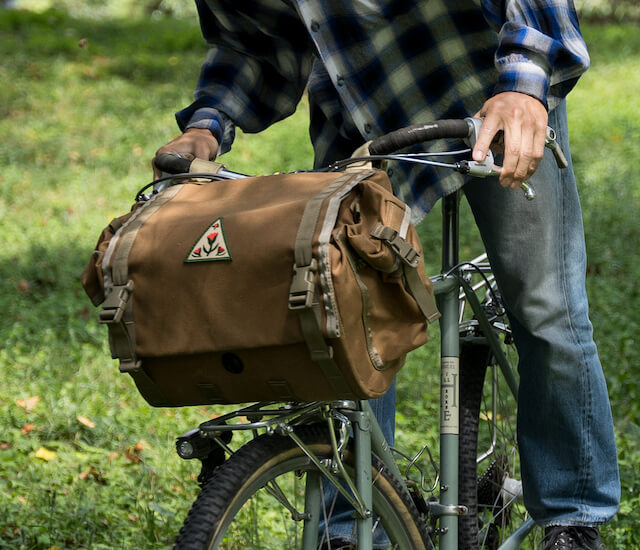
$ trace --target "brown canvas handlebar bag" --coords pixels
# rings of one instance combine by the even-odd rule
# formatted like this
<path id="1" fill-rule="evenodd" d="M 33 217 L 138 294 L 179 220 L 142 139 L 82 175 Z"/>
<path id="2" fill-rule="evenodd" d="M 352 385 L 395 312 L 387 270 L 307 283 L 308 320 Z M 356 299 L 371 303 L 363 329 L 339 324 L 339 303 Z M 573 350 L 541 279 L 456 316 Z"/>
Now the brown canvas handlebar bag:
<path id="1" fill-rule="evenodd" d="M 129 214 L 113 221 L 103 232 L 82 281 L 94 305 L 102 304 L 99 320 L 108 326 L 112 356 L 120 360 L 120 370 L 131 375 L 145 399 L 156 407 L 258 401 L 305 401 L 380 397 L 389 388 L 407 353 L 427 342 L 427 322 L 437 318 L 430 281 L 426 276 L 418 236 L 410 221 L 410 209 L 393 195 L 385 172 L 370 170 L 345 173 L 295 173 L 205 183 L 195 180 L 173 186 L 136 205 Z"/>

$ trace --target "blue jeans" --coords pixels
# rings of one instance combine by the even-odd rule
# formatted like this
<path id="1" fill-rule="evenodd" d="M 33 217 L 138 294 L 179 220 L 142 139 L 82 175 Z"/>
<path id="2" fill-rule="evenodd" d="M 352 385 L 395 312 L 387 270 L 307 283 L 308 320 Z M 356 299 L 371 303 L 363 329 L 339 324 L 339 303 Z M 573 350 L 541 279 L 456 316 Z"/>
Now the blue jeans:
<path id="1" fill-rule="evenodd" d="M 548 150 L 541 164 L 530 181 L 537 193 L 535 201 L 525 201 L 522 193 L 503 189 L 494 181 L 474 181 L 465 186 L 465 192 L 484 242 L 510 318 L 519 355 L 520 391 L 519 395 L 518 432 L 525 504 L 532 517 L 541 525 L 596 525 L 606 522 L 616 513 L 621 496 L 613 425 L 606 384 L 592 333 L 585 286 L 586 257 L 581 210 L 572 167 L 560 171 Z M 549 114 L 549 125 L 556 130 L 558 140 L 570 163 L 566 110 L 564 102 Z"/>
<path id="2" fill-rule="evenodd" d="M 524 498 L 527 509 L 539 525 L 597 525 L 611 519 L 619 505 L 620 487 L 612 418 L 605 380 L 592 333 L 585 286 L 586 256 L 580 204 L 572 167 L 560 171 L 551 152 L 547 151 L 541 165 L 530 180 L 537 193 L 535 201 L 527 201 L 522 192 L 502 188 L 494 178 L 470 181 L 464 188 L 491 262 L 512 326 L 519 355 L 520 384 L 518 430 Z M 566 110 L 564 102 L 549 114 L 549 125 L 555 129 L 562 148 L 570 163 Z M 379 400 L 378 409 L 389 413 L 396 398 L 391 392 Z M 392 436 L 387 418 L 378 418 L 387 426 L 385 434 Z"/>

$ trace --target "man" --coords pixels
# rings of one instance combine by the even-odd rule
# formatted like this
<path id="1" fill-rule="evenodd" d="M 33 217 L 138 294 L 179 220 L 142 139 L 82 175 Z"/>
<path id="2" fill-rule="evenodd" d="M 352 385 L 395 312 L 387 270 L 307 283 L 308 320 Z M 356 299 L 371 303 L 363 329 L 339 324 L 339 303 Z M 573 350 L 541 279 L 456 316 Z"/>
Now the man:
<path id="1" fill-rule="evenodd" d="M 520 357 L 521 389 L 518 421 L 525 504 L 535 520 L 546 529 L 545 548 L 563 550 L 604 549 L 597 528 L 617 511 L 620 491 L 613 428 L 605 381 L 593 339 L 585 289 L 585 250 L 580 208 L 572 168 L 560 171 L 544 148 L 546 124 L 553 127 L 569 159 L 565 97 L 590 62 L 571 0 L 481 0 L 423 0 L 263 0 L 196 0 L 203 33 L 212 48 L 202 69 L 193 104 L 176 115 L 184 134 L 159 150 L 209 159 L 230 149 L 236 125 L 248 132 L 257 132 L 293 113 L 304 91 L 308 90 L 311 114 L 310 132 L 318 167 L 348 156 L 364 141 L 403 126 L 443 118 L 463 118 L 473 114 L 485 119 L 472 157 L 481 162 L 498 133 L 502 132 L 505 156 L 499 179 L 466 182 L 464 189 L 484 241 L 508 311 Z M 388 171 L 397 195 L 411 205 L 418 222 L 441 196 L 465 184 L 460 175 L 397 164 Z M 537 200 L 528 203 L 517 189 L 527 179 L 537 191 Z M 349 536 L 343 533 L 341 543 L 349 545 Z M 382 402 L 394 403 L 391 393 Z"/>

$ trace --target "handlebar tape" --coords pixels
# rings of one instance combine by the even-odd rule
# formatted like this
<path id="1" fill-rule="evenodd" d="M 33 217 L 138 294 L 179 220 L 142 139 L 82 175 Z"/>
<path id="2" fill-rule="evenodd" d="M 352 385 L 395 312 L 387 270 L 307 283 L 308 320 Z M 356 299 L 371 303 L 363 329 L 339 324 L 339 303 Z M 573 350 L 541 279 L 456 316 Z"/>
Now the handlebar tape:
<path id="1" fill-rule="evenodd" d="M 157 168 L 163 172 L 170 174 L 175 174 L 188 173 L 189 171 L 192 160 L 174 154 L 164 153 L 159 153 L 154 159 L 154 163 Z"/>
<path id="2" fill-rule="evenodd" d="M 406 127 L 389 133 L 374 139 L 369 145 L 369 151 L 370 155 L 379 155 L 390 154 L 406 147 L 426 141 L 447 138 L 465 138 L 469 136 L 472 129 L 465 120 L 453 119 L 449 120 L 441 120 L 433 122 Z"/>

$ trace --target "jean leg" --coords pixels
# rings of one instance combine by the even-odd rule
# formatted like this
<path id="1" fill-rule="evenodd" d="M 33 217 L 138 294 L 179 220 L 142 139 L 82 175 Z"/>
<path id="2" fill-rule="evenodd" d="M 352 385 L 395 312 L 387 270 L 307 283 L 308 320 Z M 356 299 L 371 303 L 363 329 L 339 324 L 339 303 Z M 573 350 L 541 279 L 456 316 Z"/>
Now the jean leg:
<path id="1" fill-rule="evenodd" d="M 605 380 L 592 333 L 585 286 L 586 258 L 581 211 L 572 167 L 559 171 L 551 153 L 547 151 L 539 169 L 529 181 L 538 193 L 535 201 L 527 201 L 521 192 L 504 189 L 494 180 L 476 180 L 465 185 L 465 192 L 483 239 L 510 318 L 519 355 L 520 383 L 518 429 L 525 503 L 533 518 L 542 525 L 566 524 L 589 525 L 604 523 L 614 515 L 619 505 L 620 487 L 612 418 Z M 549 114 L 549 125 L 555 129 L 564 152 L 570 163 L 566 111 L 564 103 Z"/>

